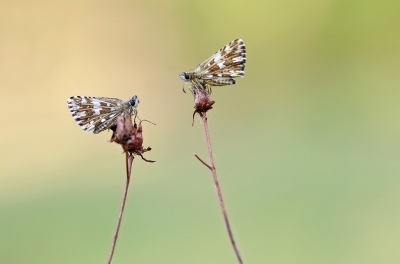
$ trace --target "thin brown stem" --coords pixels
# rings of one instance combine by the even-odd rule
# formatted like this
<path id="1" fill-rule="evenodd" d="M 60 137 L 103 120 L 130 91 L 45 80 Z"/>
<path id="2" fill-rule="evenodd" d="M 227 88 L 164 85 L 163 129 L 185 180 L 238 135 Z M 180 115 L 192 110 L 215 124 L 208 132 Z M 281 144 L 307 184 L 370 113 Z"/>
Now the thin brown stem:
<path id="1" fill-rule="evenodd" d="M 203 112 L 199 114 L 202 117 L 204 125 L 206 136 L 209 154 L 210 158 L 210 162 L 211 166 L 208 165 L 203 161 L 196 155 L 195 156 L 207 167 L 212 171 L 213 176 L 215 185 L 219 199 L 221 207 L 225 222 L 231 242 L 234 249 L 237 257 L 240 264 L 243 264 L 242 258 L 236 245 L 230 225 L 228 217 L 222 196 L 221 190 L 219 184 L 214 163 L 213 155 L 212 150 L 209 132 L 208 123 L 207 119 L 206 112 Z"/>
<path id="2" fill-rule="evenodd" d="M 195 153 L 195 157 L 202 163 L 211 170 L 213 169 L 205 162 L 196 154 Z"/>
<path id="3" fill-rule="evenodd" d="M 120 227 L 123 214 L 127 196 L 128 191 L 129 187 L 131 172 L 133 159 L 134 157 L 127 152 L 126 153 L 126 169 L 127 177 L 124 195 L 122 203 L 122 205 L 115 233 L 111 251 L 110 256 L 107 264 L 111 264 L 116 244 Z"/>

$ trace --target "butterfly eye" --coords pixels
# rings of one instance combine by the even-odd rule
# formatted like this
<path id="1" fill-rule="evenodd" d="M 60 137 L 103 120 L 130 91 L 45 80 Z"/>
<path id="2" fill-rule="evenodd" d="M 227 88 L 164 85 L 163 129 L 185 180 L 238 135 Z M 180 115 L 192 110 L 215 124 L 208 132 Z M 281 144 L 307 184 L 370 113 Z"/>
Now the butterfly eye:
<path id="1" fill-rule="evenodd" d="M 134 107 L 137 107 L 139 103 L 139 98 L 138 100 L 137 96 L 134 96 L 129 102 L 130 105 Z"/>
<path id="2" fill-rule="evenodd" d="M 189 74 L 185 72 L 184 75 L 186 80 L 187 79 L 188 81 L 189 77 Z"/>

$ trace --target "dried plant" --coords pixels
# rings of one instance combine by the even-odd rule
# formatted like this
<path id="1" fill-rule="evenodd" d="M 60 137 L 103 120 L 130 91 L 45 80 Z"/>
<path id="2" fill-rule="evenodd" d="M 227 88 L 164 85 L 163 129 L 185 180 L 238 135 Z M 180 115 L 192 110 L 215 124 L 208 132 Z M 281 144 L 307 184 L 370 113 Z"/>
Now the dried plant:
<path id="1" fill-rule="evenodd" d="M 113 134 L 110 141 L 121 145 L 124 151 L 125 152 L 131 155 L 137 155 L 147 162 L 152 162 L 150 163 L 156 162 L 149 160 L 145 159 L 142 154 L 152 149 L 149 147 L 145 149 L 142 145 L 143 141 L 142 131 L 143 131 L 141 123 L 144 121 L 150 122 L 146 120 L 141 120 L 138 126 L 136 122 L 133 124 L 130 116 L 127 117 L 119 116 L 117 120 L 117 125 L 112 128 Z"/>
<path id="2" fill-rule="evenodd" d="M 143 153 L 151 150 L 151 147 L 143 148 L 143 136 L 142 134 L 143 130 L 141 125 L 142 121 L 137 125 L 136 123 L 132 124 L 132 120 L 130 115 L 125 117 L 119 116 L 117 120 L 116 126 L 112 127 L 113 133 L 110 141 L 121 145 L 126 157 L 126 173 L 127 177 L 125 189 L 122 204 L 114 238 L 111 251 L 108 262 L 110 264 L 112 261 L 113 256 L 118 236 L 122 218 L 125 206 L 130 181 L 132 165 L 133 160 L 135 155 L 137 155 L 147 162 L 153 163 L 154 161 L 148 160 L 143 157 Z"/>
<path id="3" fill-rule="evenodd" d="M 233 247 L 239 262 L 242 264 L 243 262 L 241 255 L 238 249 L 233 235 L 228 217 L 222 195 L 219 183 L 217 176 L 216 169 L 214 162 L 212 149 L 210 137 L 209 132 L 208 122 L 206 113 L 210 110 L 215 103 L 215 101 L 211 99 L 210 94 L 210 90 L 204 89 L 199 89 L 192 86 L 190 89 L 194 97 L 195 106 L 194 104 L 195 110 L 193 114 L 193 121 L 195 115 L 199 114 L 203 121 L 206 137 L 209 155 L 210 161 L 210 165 L 205 162 L 195 153 L 195 157 L 204 165 L 211 170 L 213 177 L 219 200 L 221 208 L 224 218 L 227 230 Z M 194 120 L 191 124 L 193 125 Z"/>

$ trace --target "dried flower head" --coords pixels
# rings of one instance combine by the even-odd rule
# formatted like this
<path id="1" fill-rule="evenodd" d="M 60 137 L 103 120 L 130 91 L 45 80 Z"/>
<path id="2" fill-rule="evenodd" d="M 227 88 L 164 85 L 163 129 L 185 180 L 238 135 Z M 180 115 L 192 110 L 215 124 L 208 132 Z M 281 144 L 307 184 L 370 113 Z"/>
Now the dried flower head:
<path id="1" fill-rule="evenodd" d="M 193 113 L 193 119 L 192 126 L 194 122 L 194 117 L 197 112 L 201 117 L 205 112 L 206 112 L 214 107 L 211 107 L 214 105 L 215 101 L 211 99 L 210 94 L 210 92 L 204 89 L 198 89 L 194 87 L 191 87 L 190 90 L 192 93 L 194 97 L 194 101 L 195 105 L 194 106 L 195 110 Z"/>
<path id="2" fill-rule="evenodd" d="M 145 159 L 142 155 L 144 153 L 151 150 L 151 147 L 143 148 L 142 143 L 143 145 L 143 138 L 142 134 L 143 130 L 141 125 L 142 121 L 141 120 L 138 126 L 135 122 L 134 125 L 130 116 L 124 117 L 119 115 L 116 126 L 112 127 L 113 133 L 110 141 L 121 145 L 124 151 L 132 155 L 136 155 L 141 156 L 141 158 L 147 162 L 156 162 L 149 160 Z"/>

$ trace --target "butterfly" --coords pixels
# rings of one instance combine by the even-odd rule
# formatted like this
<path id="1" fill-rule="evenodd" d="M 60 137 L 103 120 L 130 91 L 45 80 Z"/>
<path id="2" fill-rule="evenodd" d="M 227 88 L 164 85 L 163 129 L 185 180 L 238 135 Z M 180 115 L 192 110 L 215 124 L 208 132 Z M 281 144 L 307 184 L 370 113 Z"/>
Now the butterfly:
<path id="1" fill-rule="evenodd" d="M 116 125 L 118 116 L 126 116 L 133 115 L 137 116 L 137 108 L 140 101 L 136 95 L 125 101 L 114 98 L 95 97 L 77 96 L 73 96 L 68 99 L 68 107 L 74 120 L 80 125 L 83 130 L 87 132 L 94 129 L 93 133 L 97 134 Z"/>
<path id="2" fill-rule="evenodd" d="M 180 73 L 179 77 L 185 82 L 190 82 L 193 88 L 203 89 L 211 92 L 211 86 L 222 86 L 235 84 L 237 82 L 232 78 L 239 77 L 244 77 L 244 71 L 246 60 L 246 49 L 242 39 L 237 39 L 232 41 L 219 50 L 209 58 L 197 66 L 197 68 L 193 71 Z M 184 86 L 183 91 L 185 92 Z"/>

